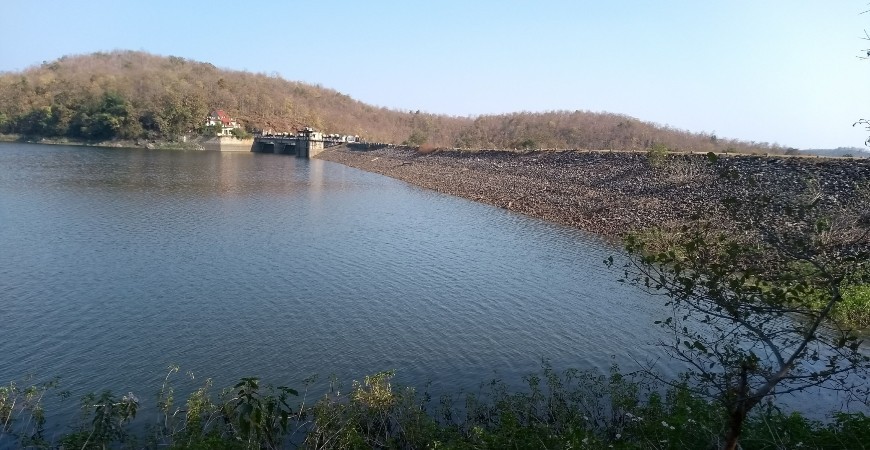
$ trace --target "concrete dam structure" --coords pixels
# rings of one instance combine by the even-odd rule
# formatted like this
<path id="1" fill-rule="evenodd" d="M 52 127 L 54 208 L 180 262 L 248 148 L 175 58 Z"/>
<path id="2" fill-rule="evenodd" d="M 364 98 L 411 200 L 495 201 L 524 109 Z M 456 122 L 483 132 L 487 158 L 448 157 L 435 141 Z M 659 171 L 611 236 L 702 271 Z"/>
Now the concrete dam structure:
<path id="1" fill-rule="evenodd" d="M 205 138 L 193 142 L 199 145 L 200 150 L 227 152 L 244 152 L 267 153 L 293 155 L 298 157 L 311 158 L 321 153 L 324 149 L 340 145 L 362 146 L 368 150 L 374 146 L 382 146 L 386 144 L 372 144 L 359 141 L 359 136 L 345 136 L 336 134 L 326 135 L 311 128 L 305 128 L 302 132 L 296 133 L 263 134 L 247 139 L 239 139 L 228 136 L 221 136 Z"/>
<path id="2" fill-rule="evenodd" d="M 266 153 L 285 154 L 308 158 L 314 157 L 320 153 L 327 147 L 334 145 L 333 141 L 329 139 L 325 139 L 322 133 L 306 128 L 304 131 L 296 135 L 262 135 L 255 138 L 251 151 L 259 153 Z"/>
<path id="3" fill-rule="evenodd" d="M 248 152 L 252 151 L 254 144 L 254 139 L 237 139 L 233 137 L 221 136 L 217 137 L 212 137 L 201 142 L 202 149 L 208 151 L 233 152 Z"/>

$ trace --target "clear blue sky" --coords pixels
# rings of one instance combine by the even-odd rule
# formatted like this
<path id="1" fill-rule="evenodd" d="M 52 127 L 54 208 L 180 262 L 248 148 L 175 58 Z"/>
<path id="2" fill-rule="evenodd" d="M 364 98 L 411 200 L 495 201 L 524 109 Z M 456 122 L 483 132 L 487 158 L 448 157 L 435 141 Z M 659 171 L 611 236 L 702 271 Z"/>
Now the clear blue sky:
<path id="1" fill-rule="evenodd" d="M 563 109 L 617 112 L 691 131 L 715 131 L 718 135 L 805 148 L 861 146 L 868 133 L 850 125 L 859 118 L 870 118 L 870 62 L 856 58 L 870 43 L 860 40 L 870 23 L 868 0 L 699 0 L 429 1 L 221 1 L 200 2 L 152 0 L 148 2 L 109 0 L 70 1 L 10 0 L 0 16 L 0 71 L 17 70 L 65 55 L 117 49 L 139 50 L 209 62 L 221 67 L 280 75 L 284 78 L 322 84 L 374 105 L 456 115 Z M 302 57 L 320 59 L 320 63 L 300 66 L 295 61 Z"/>

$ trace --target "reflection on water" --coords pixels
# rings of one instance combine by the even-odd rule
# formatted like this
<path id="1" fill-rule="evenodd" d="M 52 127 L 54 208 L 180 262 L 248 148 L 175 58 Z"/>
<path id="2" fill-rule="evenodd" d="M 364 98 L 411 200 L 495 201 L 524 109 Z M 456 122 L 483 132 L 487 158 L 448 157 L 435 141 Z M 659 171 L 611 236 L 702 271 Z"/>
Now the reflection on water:
<path id="1" fill-rule="evenodd" d="M 662 336 L 652 322 L 668 315 L 661 303 L 615 281 L 619 275 L 603 267 L 602 260 L 618 251 L 590 235 L 495 208 L 419 189 L 394 180 L 321 161 L 266 154 L 148 151 L 0 144 L 0 328 L 0 382 L 32 373 L 44 376 L 62 375 L 67 389 L 110 388 L 118 392 L 154 389 L 171 363 L 225 386 L 242 376 L 259 375 L 272 382 L 297 386 L 312 373 L 349 379 L 396 368 L 399 382 L 420 385 L 432 380 L 432 392 L 467 390 L 496 375 L 514 385 L 548 358 L 555 367 L 605 368 L 615 361 L 628 367 L 661 354 L 653 344 Z"/>

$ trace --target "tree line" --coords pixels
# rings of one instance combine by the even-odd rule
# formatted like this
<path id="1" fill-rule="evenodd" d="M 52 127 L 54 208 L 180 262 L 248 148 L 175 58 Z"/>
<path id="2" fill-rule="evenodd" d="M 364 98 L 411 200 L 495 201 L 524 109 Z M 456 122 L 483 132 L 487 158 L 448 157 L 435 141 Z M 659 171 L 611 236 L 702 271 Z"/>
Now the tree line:
<path id="1" fill-rule="evenodd" d="M 204 118 L 212 109 L 222 109 L 242 123 L 248 132 L 267 130 L 283 132 L 310 126 L 328 133 L 359 135 L 372 141 L 443 147 L 505 149 L 592 149 L 643 150 L 658 146 L 677 151 L 782 153 L 788 150 L 777 145 L 720 138 L 713 133 L 696 133 L 641 121 L 622 114 L 581 111 L 520 112 L 507 114 L 461 117 L 392 109 L 365 104 L 337 91 L 319 86 L 286 80 L 278 76 L 217 68 L 213 65 L 172 56 L 166 57 L 135 51 L 114 51 L 64 57 L 21 71 L 0 74 L 0 133 L 99 140 L 120 139 L 172 140 L 186 134 L 204 132 Z"/>

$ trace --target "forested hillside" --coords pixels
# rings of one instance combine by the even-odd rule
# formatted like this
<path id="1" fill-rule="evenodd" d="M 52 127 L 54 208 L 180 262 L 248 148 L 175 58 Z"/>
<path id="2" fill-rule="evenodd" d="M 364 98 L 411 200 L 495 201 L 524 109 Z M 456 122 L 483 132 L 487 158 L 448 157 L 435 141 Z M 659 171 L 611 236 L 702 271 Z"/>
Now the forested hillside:
<path id="1" fill-rule="evenodd" d="M 688 132 L 645 122 L 624 115 L 582 111 L 524 112 L 473 117 L 458 117 L 397 110 L 367 105 L 334 90 L 266 75 L 217 68 L 213 65 L 172 56 L 166 57 L 131 50 L 64 57 L 17 73 L 0 73 L 0 133 L 50 137 L 55 136 L 92 140 L 125 139 L 176 139 L 185 134 L 203 132 L 204 117 L 213 109 L 222 109 L 242 122 L 248 131 L 271 130 L 282 132 L 309 125 L 328 133 L 355 134 L 372 141 L 466 148 L 523 148 L 645 149 L 656 147 L 684 151 L 780 152 L 784 149 L 766 144 L 722 139 L 710 134 Z"/>

